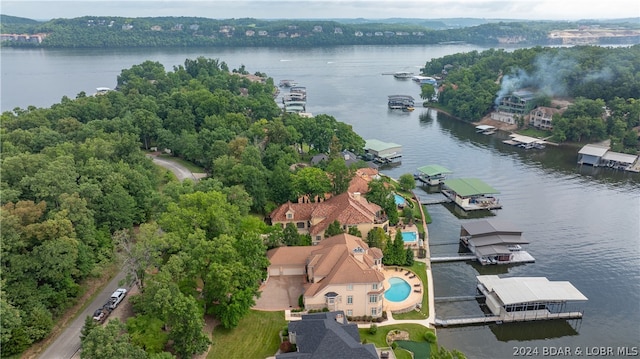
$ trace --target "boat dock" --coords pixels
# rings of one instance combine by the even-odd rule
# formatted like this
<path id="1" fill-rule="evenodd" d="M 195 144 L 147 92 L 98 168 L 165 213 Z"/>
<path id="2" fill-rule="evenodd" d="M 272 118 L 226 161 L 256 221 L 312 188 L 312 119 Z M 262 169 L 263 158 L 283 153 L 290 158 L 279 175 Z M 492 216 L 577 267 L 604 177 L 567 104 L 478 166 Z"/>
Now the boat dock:
<path id="1" fill-rule="evenodd" d="M 517 312 L 512 314 L 499 316 L 491 315 L 493 316 L 471 317 L 455 318 L 445 319 L 435 318 L 435 325 L 440 327 L 474 325 L 481 324 L 494 323 L 499 324 L 513 322 L 518 322 L 542 320 L 571 319 L 581 319 L 583 316 L 583 312 L 579 311 L 555 313 L 552 313 L 546 310 L 535 311 Z"/>
<path id="2" fill-rule="evenodd" d="M 428 200 L 421 198 L 420 201 L 422 205 L 434 205 L 438 204 L 451 203 L 452 201 L 451 199 L 447 198 L 438 199 L 434 199 Z"/>
<path id="3" fill-rule="evenodd" d="M 430 257 L 431 263 L 436 263 L 449 262 L 460 261 L 475 260 L 478 258 L 473 254 L 466 254 L 462 255 L 452 256 L 434 257 Z"/>

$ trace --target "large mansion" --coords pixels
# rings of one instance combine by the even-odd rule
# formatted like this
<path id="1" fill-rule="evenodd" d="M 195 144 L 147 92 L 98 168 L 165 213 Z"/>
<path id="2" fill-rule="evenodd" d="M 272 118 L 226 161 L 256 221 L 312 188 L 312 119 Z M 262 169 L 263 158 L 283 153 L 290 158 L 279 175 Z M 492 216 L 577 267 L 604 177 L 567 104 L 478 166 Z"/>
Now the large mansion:
<path id="1" fill-rule="evenodd" d="M 370 248 L 361 238 L 347 234 L 341 234 L 323 240 L 317 246 L 302 246 L 280 247 L 269 250 L 267 256 L 271 262 L 268 271 L 269 277 L 292 275 L 303 275 L 308 282 L 303 295 L 305 309 L 318 309 L 327 308 L 332 311 L 341 310 L 349 316 L 365 316 L 380 317 L 383 311 L 384 275 L 382 271 L 382 251 L 378 248 Z"/>
<path id="2" fill-rule="evenodd" d="M 381 207 L 376 204 L 368 202 L 359 192 L 345 192 L 321 202 L 294 203 L 288 202 L 280 206 L 269 215 L 272 225 L 278 224 L 284 227 L 289 223 L 293 223 L 301 234 L 310 234 L 314 245 L 318 245 L 324 236 L 324 232 L 330 224 L 337 220 L 345 231 L 350 227 L 357 227 L 364 238 L 373 227 L 380 227 L 387 231 L 388 225 L 388 218 L 384 215 Z"/>

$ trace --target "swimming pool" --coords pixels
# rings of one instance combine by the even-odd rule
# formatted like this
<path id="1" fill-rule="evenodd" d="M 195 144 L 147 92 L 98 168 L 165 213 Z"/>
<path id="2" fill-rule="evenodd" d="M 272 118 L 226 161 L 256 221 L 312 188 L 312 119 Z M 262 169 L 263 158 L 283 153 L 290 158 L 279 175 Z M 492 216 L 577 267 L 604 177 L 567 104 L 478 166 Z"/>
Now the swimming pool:
<path id="1" fill-rule="evenodd" d="M 391 287 L 385 291 L 384 297 L 388 300 L 394 302 L 400 302 L 406 300 L 409 296 L 411 289 L 411 287 L 409 283 L 403 279 L 398 277 L 391 277 L 389 280 Z"/>
<path id="2" fill-rule="evenodd" d="M 402 238 L 405 243 L 410 242 L 416 242 L 417 240 L 417 232 L 402 232 Z"/>
<path id="3" fill-rule="evenodd" d="M 403 206 L 405 205 L 405 201 L 404 197 L 400 196 L 401 195 L 394 194 L 395 204 L 398 206 Z"/>

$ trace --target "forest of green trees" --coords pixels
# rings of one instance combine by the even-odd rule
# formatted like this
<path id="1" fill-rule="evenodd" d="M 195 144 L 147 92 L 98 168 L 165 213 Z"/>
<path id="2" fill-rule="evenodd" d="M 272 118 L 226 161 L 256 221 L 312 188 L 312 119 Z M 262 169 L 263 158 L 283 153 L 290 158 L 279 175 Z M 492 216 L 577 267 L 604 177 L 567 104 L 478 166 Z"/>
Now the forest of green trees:
<path id="1" fill-rule="evenodd" d="M 537 93 L 535 103 L 549 107 L 552 98 L 570 99 L 573 104 L 563 113 L 553 118 L 554 127 L 552 135 L 557 142 L 569 141 L 573 142 L 598 141 L 610 138 L 612 149 L 616 151 L 635 153 L 639 150 L 638 133 L 633 128 L 640 125 L 640 44 L 629 47 L 601 47 L 597 46 L 555 47 L 537 47 L 508 51 L 500 49 L 454 54 L 428 61 L 423 69 L 424 74 L 443 76 L 437 104 L 464 121 L 478 121 L 495 108 L 498 95 L 521 89 L 529 89 Z"/>
<path id="2" fill-rule="evenodd" d="M 324 20 L 268 20 L 248 18 L 238 19 L 213 19 L 194 17 L 157 17 L 135 18 L 100 16 L 88 16 L 70 19 L 54 19 L 43 23 L 4 15 L 0 30 L 4 34 L 48 34 L 41 43 L 28 41 L 4 41 L 1 46 L 60 48 L 168 47 L 235 46 L 303 46 L 429 44 L 448 42 L 461 42 L 489 46 L 498 45 L 501 38 L 515 38 L 522 45 L 562 45 L 562 39 L 547 36 L 551 30 L 575 29 L 581 26 L 609 27 L 616 29 L 639 29 L 638 21 L 587 21 L 577 22 L 555 21 L 494 21 L 471 26 L 442 29 L 440 23 L 402 21 L 390 22 L 377 21 L 343 22 Z M 601 39 L 607 43 L 638 43 L 640 36 L 610 36 Z"/>
<path id="3" fill-rule="evenodd" d="M 134 298 L 135 318 L 126 327 L 135 347 L 145 348 L 147 354 L 160 353 L 168 341 L 181 358 L 205 349 L 208 340 L 202 331 L 204 313 L 213 314 L 225 328 L 232 328 L 251 307 L 268 264 L 263 235 L 284 230 L 267 226 L 261 218 L 277 205 L 305 194 L 311 196 L 346 190 L 344 183 L 326 180 L 326 186 L 318 186 L 314 178 L 342 178 L 349 172 L 339 151 L 346 149 L 361 153 L 365 141 L 347 125 L 326 114 L 305 120 L 297 115 L 282 115 L 273 98 L 273 79 L 255 83 L 227 68 L 226 64 L 215 59 L 196 58 L 167 72 L 160 63 L 148 61 L 124 70 L 118 78 L 118 90 L 90 97 L 81 92 L 76 99 L 65 98 L 50 108 L 18 108 L 1 114 L 2 147 L 1 160 L 2 289 L 0 312 L 2 323 L 2 356 L 19 353 L 48 335 L 57 319 L 81 296 L 85 279 L 100 276 L 103 270 L 116 260 L 119 252 L 142 293 Z M 155 147 L 172 149 L 172 154 L 202 166 L 211 176 L 196 183 L 192 181 L 176 182 L 167 171 L 157 169 L 143 151 Z M 326 170 L 314 167 L 292 172 L 289 167 L 311 152 L 331 153 Z"/>

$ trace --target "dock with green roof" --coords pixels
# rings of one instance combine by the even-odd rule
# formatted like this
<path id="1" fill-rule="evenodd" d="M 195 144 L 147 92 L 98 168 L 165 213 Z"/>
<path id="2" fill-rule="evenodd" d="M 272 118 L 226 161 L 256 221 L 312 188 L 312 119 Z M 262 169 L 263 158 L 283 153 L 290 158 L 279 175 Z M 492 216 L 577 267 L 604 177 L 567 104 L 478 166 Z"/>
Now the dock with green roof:
<path id="1" fill-rule="evenodd" d="M 433 164 L 431 165 L 423 166 L 418 168 L 416 173 L 414 174 L 414 178 L 428 185 L 435 186 L 440 185 L 446 179 L 446 175 L 454 172 L 440 165 Z"/>
<path id="2" fill-rule="evenodd" d="M 497 198 L 492 195 L 501 193 L 480 179 L 472 178 L 444 179 L 442 193 L 465 211 L 480 210 L 489 210 L 502 208 L 502 206 Z"/>

